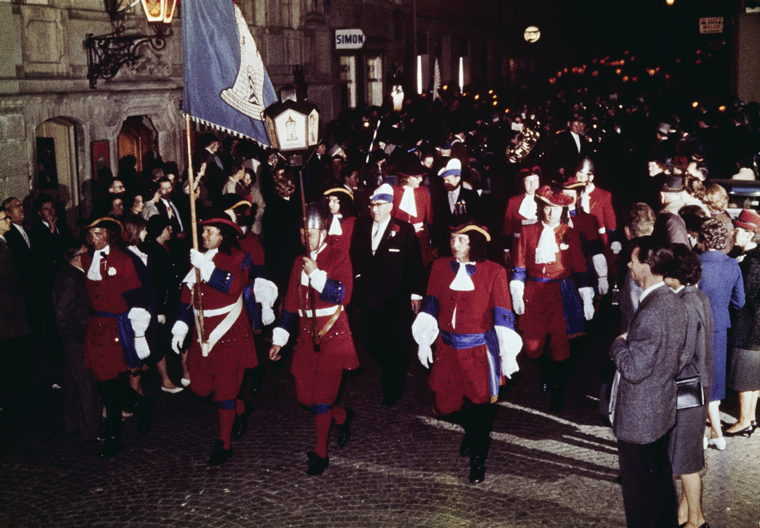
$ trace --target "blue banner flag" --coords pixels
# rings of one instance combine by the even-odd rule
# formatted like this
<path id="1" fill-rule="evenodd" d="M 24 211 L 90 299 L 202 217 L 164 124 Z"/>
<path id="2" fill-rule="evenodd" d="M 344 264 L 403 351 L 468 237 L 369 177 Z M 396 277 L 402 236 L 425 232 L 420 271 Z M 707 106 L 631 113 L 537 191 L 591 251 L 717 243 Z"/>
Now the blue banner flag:
<path id="1" fill-rule="evenodd" d="M 266 146 L 271 145 L 261 112 L 276 100 L 276 94 L 248 26 L 238 6 L 231 0 L 184 0 L 182 4 L 184 88 L 183 112 L 190 115 L 192 119 L 230 133 L 251 138 Z"/>

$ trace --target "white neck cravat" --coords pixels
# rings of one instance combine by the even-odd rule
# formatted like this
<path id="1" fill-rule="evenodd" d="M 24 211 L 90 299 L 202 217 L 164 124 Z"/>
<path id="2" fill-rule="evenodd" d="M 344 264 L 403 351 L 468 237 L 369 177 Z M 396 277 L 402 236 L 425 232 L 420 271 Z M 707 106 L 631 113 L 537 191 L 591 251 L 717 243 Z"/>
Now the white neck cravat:
<path id="1" fill-rule="evenodd" d="M 100 272 L 100 268 L 101 260 L 109 254 L 109 250 L 110 246 L 107 246 L 101 250 L 97 250 L 94 254 L 92 263 L 87 273 L 87 278 L 94 281 L 102 281 L 102 276 Z"/>
<path id="2" fill-rule="evenodd" d="M 340 236 L 343 234 L 340 222 L 340 217 L 337 215 L 333 215 L 333 216 L 328 233 L 329 235 L 333 235 Z"/>
<path id="3" fill-rule="evenodd" d="M 409 217 L 416 217 L 417 213 L 416 202 L 414 198 L 414 189 L 411 187 L 405 187 L 399 207 L 400 210 L 405 212 L 411 216 Z"/>
<path id="4" fill-rule="evenodd" d="M 518 213 L 526 219 L 531 220 L 537 220 L 537 204 L 534 197 L 526 194 L 524 197 L 518 210 Z"/>
<path id="5" fill-rule="evenodd" d="M 535 264 L 542 264 L 551 263 L 556 261 L 556 255 L 559 251 L 559 248 L 556 242 L 555 231 L 556 228 L 543 224 L 543 228 L 535 254 Z"/>

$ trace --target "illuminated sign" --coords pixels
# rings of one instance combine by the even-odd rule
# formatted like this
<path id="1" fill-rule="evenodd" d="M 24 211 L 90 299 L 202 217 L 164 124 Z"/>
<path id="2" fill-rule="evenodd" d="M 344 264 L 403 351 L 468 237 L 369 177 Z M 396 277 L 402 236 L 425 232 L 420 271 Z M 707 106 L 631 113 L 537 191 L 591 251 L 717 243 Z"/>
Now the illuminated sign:
<path id="1" fill-rule="evenodd" d="M 335 32 L 335 45 L 337 50 L 354 49 L 360 49 L 364 46 L 365 36 L 361 29 L 337 29 Z"/>
<path id="2" fill-rule="evenodd" d="M 524 38 L 527 42 L 532 43 L 537 42 L 541 35 L 539 28 L 535 26 L 528 26 L 524 31 Z"/>

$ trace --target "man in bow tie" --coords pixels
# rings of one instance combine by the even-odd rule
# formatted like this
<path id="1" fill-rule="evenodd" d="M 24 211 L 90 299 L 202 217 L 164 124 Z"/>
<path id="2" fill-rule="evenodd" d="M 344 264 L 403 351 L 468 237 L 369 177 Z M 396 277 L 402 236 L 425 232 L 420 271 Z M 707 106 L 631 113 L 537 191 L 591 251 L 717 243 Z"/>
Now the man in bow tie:
<path id="1" fill-rule="evenodd" d="M 86 273 L 86 280 L 90 309 L 85 340 L 85 365 L 93 371 L 97 390 L 101 395 L 106 411 L 105 427 L 107 438 L 99 457 L 106 458 L 118 454 L 122 449 L 122 409 L 133 408 L 138 418 L 139 433 L 147 433 L 151 426 L 155 400 L 138 394 L 119 379 L 123 373 L 142 370 L 143 362 L 150 353 L 145 334 L 151 319 L 151 315 L 145 302 L 148 298 L 132 259 L 114 243 L 122 225 L 110 216 L 86 222 L 88 244 L 92 251 L 82 256 L 82 266 Z"/>
<path id="2" fill-rule="evenodd" d="M 522 341 L 514 329 L 514 318 L 505 268 L 486 260 L 486 247 L 491 237 L 485 229 L 473 223 L 467 223 L 452 230 L 450 241 L 453 258 L 439 258 L 433 264 L 425 299 L 412 328 L 413 335 L 419 346 L 418 357 L 426 368 L 432 366 L 429 384 L 436 394 L 436 411 L 443 416 L 462 409 L 465 436 L 460 447 L 460 455 L 470 457 L 470 481 L 475 484 L 483 481 L 485 474 L 485 461 L 488 454 L 495 410 L 490 404 L 497 401 L 501 380 L 517 371 L 516 357 L 522 346 Z M 431 346 L 435 343 L 435 359 Z"/>

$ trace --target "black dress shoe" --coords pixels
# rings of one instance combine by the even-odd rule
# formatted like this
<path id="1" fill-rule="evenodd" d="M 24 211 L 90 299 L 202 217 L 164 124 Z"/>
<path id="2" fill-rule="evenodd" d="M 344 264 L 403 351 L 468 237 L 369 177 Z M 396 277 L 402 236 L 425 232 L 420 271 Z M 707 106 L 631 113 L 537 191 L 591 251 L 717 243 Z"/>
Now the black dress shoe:
<path id="1" fill-rule="evenodd" d="M 307 474 L 315 476 L 320 475 L 325 471 L 329 464 L 329 457 L 322 458 L 318 456 L 315 452 L 308 452 L 307 455 L 308 458 L 307 463 Z"/>
<path id="2" fill-rule="evenodd" d="M 748 438 L 752 435 L 756 428 L 752 425 L 750 425 L 738 431 L 730 432 L 726 430 L 722 434 L 727 437 L 731 437 L 744 436 Z"/>
<path id="3" fill-rule="evenodd" d="M 248 427 L 248 420 L 253 411 L 252 404 L 248 401 L 244 401 L 244 412 L 240 415 L 236 415 L 233 423 L 232 436 L 233 438 L 238 439 L 243 436 L 246 432 Z"/>
<path id="4" fill-rule="evenodd" d="M 350 408 L 346 407 L 346 417 L 344 423 L 337 426 L 338 432 L 339 430 L 338 445 L 340 448 L 345 447 L 349 441 L 351 437 L 350 424 L 354 418 L 354 411 Z"/>
<path id="5" fill-rule="evenodd" d="M 540 387 L 541 393 L 545 394 L 549 392 L 550 386 L 549 382 L 547 381 L 541 381 L 540 383 Z"/>
<path id="6" fill-rule="evenodd" d="M 232 448 L 225 450 L 223 446 L 224 446 L 224 442 L 221 440 L 215 440 L 214 446 L 212 447 L 211 456 L 207 462 L 207 465 L 212 466 L 218 466 L 223 464 L 227 462 L 231 457 L 233 453 Z"/>
<path id="7" fill-rule="evenodd" d="M 486 470 L 483 460 L 478 457 L 476 457 L 471 460 L 469 478 L 470 483 L 476 484 L 484 481 Z"/>
<path id="8" fill-rule="evenodd" d="M 113 457 L 119 453 L 123 450 L 123 443 L 121 437 L 110 437 L 105 440 L 105 443 L 98 456 L 101 459 Z"/>
<path id="9" fill-rule="evenodd" d="M 143 397 L 135 408 L 135 413 L 137 414 L 138 422 L 138 432 L 140 435 L 147 434 L 152 427 L 153 420 L 153 416 L 156 406 L 156 401 L 154 397 Z"/>

